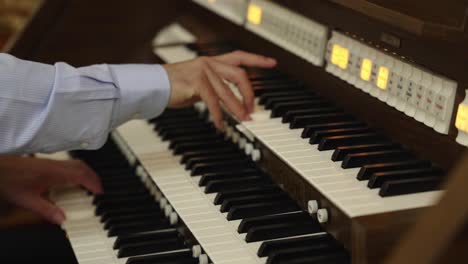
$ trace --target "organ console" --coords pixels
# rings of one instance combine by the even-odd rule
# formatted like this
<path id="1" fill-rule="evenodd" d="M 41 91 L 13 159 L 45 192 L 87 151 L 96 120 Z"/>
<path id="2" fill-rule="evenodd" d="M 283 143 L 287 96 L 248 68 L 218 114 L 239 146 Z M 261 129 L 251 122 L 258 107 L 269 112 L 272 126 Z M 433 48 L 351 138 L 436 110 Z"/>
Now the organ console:
<path id="1" fill-rule="evenodd" d="M 47 62 L 64 60 L 73 64 L 143 62 L 169 63 L 242 49 L 278 57 L 279 67 L 273 70 L 246 69 L 255 89 L 256 105 L 251 121 L 241 122 L 226 112 L 224 132 L 215 129 L 203 103 L 187 109 L 170 109 L 151 121 L 132 121 L 115 130 L 102 150 L 55 154 L 60 158 L 80 158 L 90 165 L 101 177 L 106 194 L 94 197 L 80 189 L 58 189 L 50 197 L 66 211 L 67 219 L 63 227 L 78 263 L 345 263 L 380 263 L 386 258 L 402 236 L 414 223 L 421 212 L 435 204 L 444 193 L 446 174 L 453 168 L 468 144 L 467 103 L 465 91 L 468 87 L 467 19 L 468 5 L 462 1 L 414 1 L 346 0 L 284 1 L 249 0 L 143 1 L 131 4 L 126 1 L 58 1 L 48 0 L 10 52 L 22 58 Z"/>

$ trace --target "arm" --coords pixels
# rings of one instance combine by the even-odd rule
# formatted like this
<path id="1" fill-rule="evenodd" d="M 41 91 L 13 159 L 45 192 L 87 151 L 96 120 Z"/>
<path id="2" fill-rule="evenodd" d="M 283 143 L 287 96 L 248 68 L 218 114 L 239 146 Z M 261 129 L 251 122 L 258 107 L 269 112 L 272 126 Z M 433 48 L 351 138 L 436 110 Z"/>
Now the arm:
<path id="1" fill-rule="evenodd" d="M 5 54 L 0 54 L 0 153 L 18 154 L 76 149 L 97 149 L 104 143 L 110 130 L 133 118 L 152 118 L 160 114 L 166 106 L 173 107 L 187 106 L 201 99 L 205 101 L 217 127 L 222 128 L 221 103 L 241 120 L 246 120 L 253 109 L 253 92 L 245 71 L 240 66 L 271 68 L 277 64 L 274 59 L 239 51 L 226 54 L 214 57 L 201 57 L 190 61 L 174 64 L 162 65 L 96 65 L 80 68 L 76 68 L 64 63 L 58 63 L 53 66 L 20 60 Z M 243 102 L 238 101 L 223 80 L 227 80 L 237 85 L 243 97 Z"/>
<path id="2" fill-rule="evenodd" d="M 99 65 L 76 69 L 64 63 L 59 63 L 54 66 L 22 61 L 8 55 L 0 55 L 0 153 L 24 153 L 40 151 L 52 151 L 79 148 L 82 143 L 89 144 L 85 148 L 97 148 L 104 142 L 109 130 L 134 117 L 151 118 L 161 113 L 166 106 L 175 107 L 187 106 L 201 99 L 205 101 L 212 115 L 216 126 L 221 128 L 222 124 L 221 103 L 241 120 L 246 120 L 253 107 L 253 92 L 245 72 L 239 65 L 266 67 L 273 67 L 276 63 L 273 59 L 243 52 L 238 51 L 211 58 L 203 57 L 190 61 L 174 64 L 161 66 L 157 65 Z M 13 203 L 37 212 L 52 222 L 61 223 L 65 217 L 61 209 L 44 199 L 42 195 L 55 185 L 67 184 L 71 183 L 84 186 L 95 193 L 100 193 L 102 189 L 97 176 L 85 165 L 78 161 L 55 161 L 0 155 L 0 195 Z M 238 101 L 222 80 L 229 80 L 237 85 L 243 97 L 243 102 Z"/>
<path id="3" fill-rule="evenodd" d="M 19 153 L 52 152 L 60 150 L 83 148 L 95 149 L 99 147 L 104 143 L 108 133 L 111 129 L 134 117 L 151 118 L 161 113 L 167 105 L 170 94 L 170 84 L 165 70 L 159 65 L 97 65 L 81 68 L 74 68 L 64 63 L 58 63 L 54 65 L 48 65 L 20 60 L 5 54 L 0 54 L 0 153 Z"/>

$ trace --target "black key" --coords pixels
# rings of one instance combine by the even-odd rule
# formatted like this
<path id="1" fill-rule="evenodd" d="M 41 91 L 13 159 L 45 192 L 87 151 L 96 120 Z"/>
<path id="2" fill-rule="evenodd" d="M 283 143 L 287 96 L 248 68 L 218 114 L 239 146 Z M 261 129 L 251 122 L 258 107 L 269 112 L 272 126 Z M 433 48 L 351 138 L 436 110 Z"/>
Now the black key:
<path id="1" fill-rule="evenodd" d="M 337 252 L 324 253 L 320 255 L 308 256 L 302 256 L 296 257 L 292 259 L 288 259 L 283 262 L 279 262 L 281 263 L 290 264 L 350 264 L 349 255 L 343 251 L 339 251 Z"/>
<path id="2" fill-rule="evenodd" d="M 205 174 L 208 173 L 213 173 L 233 170 L 238 169 L 245 169 L 250 168 L 253 166 L 252 162 L 243 160 L 232 160 L 228 161 L 211 162 L 203 163 L 199 163 L 193 166 L 191 170 L 191 174 L 192 176 Z"/>
<path id="3" fill-rule="evenodd" d="M 301 99 L 299 98 L 310 96 L 316 97 L 316 95 L 311 92 L 306 91 L 302 89 L 292 89 L 288 90 L 278 91 L 273 90 L 270 92 L 262 94 L 258 99 L 258 103 L 262 105 L 268 104 L 272 102 L 273 101 L 279 102 L 282 98 L 292 98 L 290 99 L 285 99 L 285 101 L 290 100 L 297 100 L 297 98 Z"/>
<path id="4" fill-rule="evenodd" d="M 271 184 L 272 185 L 260 186 L 250 187 L 248 188 L 237 190 L 220 191 L 217 195 L 214 200 L 214 205 L 219 205 L 223 203 L 225 199 L 233 197 L 237 197 L 251 195 L 258 194 L 256 193 L 270 194 L 282 192 L 282 191 L 278 186 Z"/>
<path id="5" fill-rule="evenodd" d="M 266 104 L 270 102 L 271 100 L 275 100 L 279 98 L 294 97 L 309 95 L 313 95 L 313 94 L 301 89 L 292 89 L 294 90 L 284 91 L 273 91 L 265 93 L 260 96 L 259 97 L 258 103 L 262 105 L 262 104 Z"/>
<path id="6" fill-rule="evenodd" d="M 380 172 L 374 173 L 370 178 L 368 184 L 368 188 L 377 188 L 382 186 L 384 182 L 389 181 L 403 180 L 405 179 L 422 177 L 433 176 L 441 176 L 442 172 L 440 169 L 432 167 L 433 168 L 427 168 L 413 169 L 396 171 Z"/>
<path id="7" fill-rule="evenodd" d="M 245 233 L 253 227 L 265 225 L 277 224 L 286 222 L 291 223 L 289 222 L 312 221 L 314 220 L 306 213 L 302 211 L 295 212 L 276 215 L 272 215 L 256 217 L 243 219 L 240 224 L 237 231 L 240 233 Z"/>
<path id="8" fill-rule="evenodd" d="M 321 107 L 306 109 L 289 111 L 284 114 L 282 118 L 282 123 L 287 123 L 291 122 L 297 117 L 301 116 L 312 115 L 328 113 L 336 113 L 341 112 L 341 110 L 337 108 L 333 107 L 325 107 L 319 106 Z"/>
<path id="9" fill-rule="evenodd" d="M 134 243 L 151 241 L 170 238 L 179 236 L 179 234 L 176 228 L 167 228 L 169 229 L 150 231 L 137 233 L 135 234 L 124 235 L 117 237 L 117 238 L 114 243 L 113 247 L 114 249 L 118 249 L 123 246 Z"/>
<path id="10" fill-rule="evenodd" d="M 336 148 L 332 156 L 332 161 L 342 161 L 345 157 L 346 155 L 356 153 L 370 152 L 377 151 L 395 149 L 400 149 L 403 147 L 399 144 L 390 142 L 381 142 L 383 143 L 371 144 L 360 145 L 348 146 L 344 146 Z"/>
<path id="11" fill-rule="evenodd" d="M 109 237 L 125 235 L 135 233 L 148 231 L 155 230 L 169 229 L 168 228 L 172 227 L 167 219 L 161 219 L 155 220 L 151 219 L 147 219 L 139 222 L 134 222 L 122 223 L 111 226 L 108 231 L 108 235 Z"/>
<path id="12" fill-rule="evenodd" d="M 308 259 L 308 263 L 330 263 L 328 262 L 317 262 L 317 260 L 324 256 L 337 255 L 342 256 L 342 260 L 346 260 L 346 253 L 342 249 L 330 247 L 323 244 L 317 245 L 311 245 L 288 249 L 284 249 L 274 252 L 268 257 L 267 264 L 276 264 L 283 263 L 285 264 L 298 259 Z"/>
<path id="13" fill-rule="evenodd" d="M 276 87 L 280 86 L 285 87 L 289 87 L 290 90 L 295 88 L 293 87 L 303 86 L 303 84 L 301 81 L 287 78 L 276 78 L 272 79 L 268 78 L 268 79 L 259 80 L 251 81 L 252 86 L 255 87 L 260 87 L 264 88 L 273 89 L 272 87 Z"/>
<path id="14" fill-rule="evenodd" d="M 96 204 L 101 201 L 111 201 L 117 199 L 125 198 L 128 197 L 141 196 L 146 195 L 150 195 L 146 188 L 144 186 L 140 186 L 142 187 L 137 189 L 138 190 L 133 190 L 129 191 L 127 190 L 111 192 L 107 192 L 104 194 L 98 195 L 93 198 L 93 204 Z"/>
<path id="15" fill-rule="evenodd" d="M 262 243 L 257 253 L 258 257 L 265 257 L 270 255 L 279 250 L 286 249 L 301 247 L 305 245 L 320 244 L 324 245 L 324 247 L 333 247 L 336 245 L 336 241 L 329 235 L 316 235 L 310 236 L 289 238 L 276 240 L 266 241 Z"/>
<path id="16" fill-rule="evenodd" d="M 266 215 L 277 214 L 296 211 L 300 209 L 295 202 L 289 201 L 283 201 L 276 203 L 254 203 L 247 205 L 236 206 L 232 207 L 227 216 L 227 220 L 234 220 L 246 218 L 251 217 L 256 217 Z"/>
<path id="17" fill-rule="evenodd" d="M 219 147 L 224 145 L 225 143 L 226 145 L 226 141 L 222 140 L 218 140 L 210 143 L 210 145 L 207 145 L 206 142 L 188 143 L 180 144 L 172 150 L 175 155 L 182 154 L 188 151 L 195 151 L 207 148 L 211 146 L 215 147 Z"/>
<path id="18" fill-rule="evenodd" d="M 259 84 L 251 86 L 254 88 L 254 94 L 256 97 L 260 97 L 264 94 L 270 93 L 273 92 L 290 92 L 296 90 L 302 91 L 301 87 L 297 86 L 291 86 L 290 84 L 286 84 L 272 85 L 266 86 Z"/>
<path id="19" fill-rule="evenodd" d="M 204 191 L 206 193 L 212 193 L 224 191 L 233 190 L 251 187 L 256 186 L 260 186 L 267 185 L 271 184 L 271 179 L 267 177 L 261 176 L 250 176 L 248 177 L 243 177 L 238 179 L 220 180 L 212 181 L 207 184 Z"/>
<path id="20" fill-rule="evenodd" d="M 303 222 L 286 223 L 282 223 L 263 226 L 255 227 L 251 228 L 247 234 L 245 238 L 246 242 L 253 242 L 262 241 L 270 239 L 274 239 L 279 238 L 296 236 L 321 232 L 321 227 L 319 223 L 315 221 L 308 220 Z"/>
<path id="21" fill-rule="evenodd" d="M 222 212 L 228 212 L 233 206 L 237 206 L 242 205 L 261 202 L 270 202 L 281 201 L 287 199 L 289 199 L 289 196 L 285 193 L 278 193 L 276 194 L 260 194 L 231 198 L 225 199 L 220 208 L 221 213 Z"/>
<path id="22" fill-rule="evenodd" d="M 195 166 L 198 164 L 214 163 L 219 162 L 226 162 L 235 160 L 236 161 L 243 161 L 248 162 L 248 158 L 244 155 L 239 154 L 241 153 L 237 153 L 235 154 L 227 154 L 223 155 L 219 154 L 215 156 L 193 158 L 187 161 L 185 165 L 185 169 L 190 170 Z"/>
<path id="23" fill-rule="evenodd" d="M 193 128 L 180 130 L 173 130 L 164 132 L 159 134 L 162 139 L 165 140 L 171 140 L 172 138 L 189 135 L 192 134 L 201 134 L 216 133 L 216 130 L 212 127 L 208 125 L 206 126 Z"/>
<path id="24" fill-rule="evenodd" d="M 233 144 L 227 144 L 229 145 L 225 145 L 218 148 L 213 148 L 205 149 L 197 151 L 186 152 L 182 155 L 181 162 L 179 163 L 183 164 L 186 163 L 189 159 L 194 158 L 213 156 L 220 155 L 229 154 L 240 153 L 237 146 Z"/>
<path id="25" fill-rule="evenodd" d="M 319 114 L 300 116 L 295 117 L 292 121 L 289 126 L 291 129 L 298 128 L 303 128 L 308 125 L 319 123 L 328 122 L 337 122 L 353 120 L 353 118 L 347 114 L 343 113 L 329 113 L 327 114 Z"/>
<path id="26" fill-rule="evenodd" d="M 236 179 L 241 177 L 258 176 L 263 175 L 263 173 L 256 169 L 252 168 L 247 168 L 249 169 L 238 170 L 227 172 L 215 173 L 211 173 L 203 174 L 199 182 L 199 186 L 206 186 L 209 182 L 219 180 L 223 180 Z"/>
<path id="27" fill-rule="evenodd" d="M 117 187 L 120 185 L 126 185 L 133 186 L 141 184 L 141 180 L 140 180 L 134 175 L 133 175 L 129 177 L 117 177 L 113 178 L 111 177 L 101 178 L 101 183 L 103 188 L 110 188 Z"/>
<path id="28" fill-rule="evenodd" d="M 133 222 L 137 222 L 146 220 L 157 221 L 161 219 L 164 219 L 165 215 L 162 211 L 158 211 L 154 212 L 148 212 L 142 213 L 123 216 L 118 217 L 110 218 L 106 221 L 104 225 L 104 229 L 108 230 L 110 227 L 128 223 Z"/>
<path id="29" fill-rule="evenodd" d="M 113 171 L 110 173 L 109 173 L 105 170 L 98 170 L 94 169 L 98 175 L 101 180 L 103 181 L 107 179 L 111 180 L 122 179 L 127 179 L 136 178 L 135 173 L 134 175 L 134 170 L 130 168 L 124 170 L 120 170 L 118 173 Z"/>
<path id="30" fill-rule="evenodd" d="M 180 144 L 191 143 L 200 142 L 204 142 L 208 144 L 208 142 L 213 141 L 220 140 L 224 138 L 225 137 L 220 134 L 208 134 L 204 135 L 196 135 L 181 137 L 176 139 L 172 139 L 169 145 L 169 149 L 173 149 L 176 147 Z"/>
<path id="31" fill-rule="evenodd" d="M 331 150 L 341 146 L 360 145 L 365 144 L 376 143 L 384 141 L 388 141 L 385 137 L 380 134 L 374 133 L 363 133 L 365 134 L 360 134 L 340 136 L 335 136 L 327 137 L 323 138 L 319 144 L 318 149 L 319 151 L 327 150 Z"/>
<path id="32" fill-rule="evenodd" d="M 421 168 L 426 168 L 431 166 L 431 162 L 426 160 L 410 160 L 408 161 L 403 161 L 386 163 L 376 164 L 364 165 L 360 170 L 357 177 L 358 180 L 368 180 L 372 174 L 379 172 L 384 172 L 388 171 L 401 170 Z"/>
<path id="33" fill-rule="evenodd" d="M 158 130 L 162 128 L 174 126 L 177 127 L 182 126 L 185 124 L 192 124 L 194 123 L 201 124 L 204 122 L 199 119 L 187 118 L 176 118 L 172 119 L 162 120 L 156 123 L 155 124 L 155 130 Z"/>
<path id="34" fill-rule="evenodd" d="M 192 257 L 192 251 L 189 249 L 181 249 L 175 251 L 162 253 L 158 253 L 147 255 L 140 256 L 136 257 L 131 257 L 127 260 L 126 264 L 167 264 L 171 263 L 188 264 L 198 264 L 199 260 Z"/>
<path id="35" fill-rule="evenodd" d="M 341 128 L 340 129 L 320 130 L 315 132 L 311 137 L 309 141 L 310 144 L 318 144 L 324 137 L 337 136 L 344 135 L 348 135 L 364 133 L 372 132 L 372 130 L 368 127 L 364 126 L 364 127 Z"/>
<path id="36" fill-rule="evenodd" d="M 273 91 L 291 91 L 295 89 L 298 89 L 303 88 L 303 83 L 299 81 L 295 80 L 285 79 L 275 79 L 273 80 L 269 80 L 255 81 L 251 82 L 252 87 L 254 88 L 255 96 L 260 96 L 265 93 L 269 93 Z"/>
<path id="37" fill-rule="evenodd" d="M 265 101 L 264 108 L 266 109 L 270 109 L 274 108 L 277 104 L 284 102 L 304 101 L 305 100 L 320 100 L 321 98 L 315 95 L 305 93 L 299 94 L 301 93 L 294 95 L 273 96 L 267 97 L 266 96 L 267 99 L 263 101 Z M 263 96 L 268 95 L 267 93 Z"/>
<path id="38" fill-rule="evenodd" d="M 162 126 L 155 127 L 155 130 L 159 133 L 157 134 L 161 135 L 170 131 L 179 130 L 193 129 L 197 128 L 208 127 L 210 126 L 210 124 L 203 120 L 199 119 L 195 119 L 192 121 L 182 120 L 181 122 L 177 122 Z"/>
<path id="39" fill-rule="evenodd" d="M 176 118 L 184 116 L 192 116 L 197 114 L 197 111 L 192 107 L 188 107 L 190 108 L 172 109 L 166 109 L 162 114 L 155 118 L 149 121 L 151 122 L 155 122 L 159 120 L 165 119 L 169 119 Z"/>
<path id="40" fill-rule="evenodd" d="M 330 105 L 330 103 L 324 100 L 315 99 L 311 99 L 311 100 L 298 101 L 294 102 L 287 102 L 279 103 L 275 105 L 272 110 L 271 115 L 272 118 L 281 117 L 289 111 L 302 109 L 306 109 L 314 107 L 318 107 L 322 106 L 325 107 Z"/>
<path id="41" fill-rule="evenodd" d="M 344 159 L 342 163 L 341 167 L 345 169 L 351 168 L 355 168 L 370 164 L 382 163 L 413 159 L 415 155 L 407 150 L 399 149 L 394 149 L 392 150 L 387 150 L 371 152 L 357 153 L 348 154 Z"/>
<path id="42" fill-rule="evenodd" d="M 164 252 L 176 250 L 185 248 L 184 244 L 181 240 L 176 237 L 171 238 L 162 239 L 155 241 L 151 241 L 141 242 L 123 246 L 120 248 L 117 255 L 119 258 L 135 256 L 136 255 L 142 255 L 147 254 Z"/>
<path id="43" fill-rule="evenodd" d="M 154 202 L 154 198 L 148 195 L 148 196 L 139 197 L 119 198 L 121 199 L 111 200 L 101 201 L 96 204 L 96 208 L 95 211 L 96 215 L 100 215 L 107 211 L 112 210 L 126 208 L 131 208 L 135 206 L 135 204 L 137 204 L 141 206 L 151 206 Z"/>
<path id="44" fill-rule="evenodd" d="M 157 211 L 161 210 L 159 206 L 155 203 L 154 203 L 150 205 L 141 205 L 139 204 L 129 208 L 122 208 L 110 210 L 105 210 L 101 216 L 101 222 L 105 222 L 109 219 L 111 218 L 124 216 L 134 214 L 144 213 L 146 212 Z"/>
<path id="45" fill-rule="evenodd" d="M 366 126 L 366 124 L 362 122 L 358 121 L 346 121 L 342 122 L 332 122 L 334 123 L 325 122 L 311 125 L 307 125 L 304 129 L 301 135 L 302 138 L 308 138 L 312 136 L 316 131 L 332 129 L 337 129 L 355 127 L 359 127 Z"/>
<path id="46" fill-rule="evenodd" d="M 402 180 L 386 181 L 382 186 L 378 194 L 382 197 L 386 197 L 400 195 L 415 193 L 437 190 L 439 190 L 443 181 L 443 178 L 438 176 L 428 176 L 430 177 L 425 177 L 406 179 Z"/>

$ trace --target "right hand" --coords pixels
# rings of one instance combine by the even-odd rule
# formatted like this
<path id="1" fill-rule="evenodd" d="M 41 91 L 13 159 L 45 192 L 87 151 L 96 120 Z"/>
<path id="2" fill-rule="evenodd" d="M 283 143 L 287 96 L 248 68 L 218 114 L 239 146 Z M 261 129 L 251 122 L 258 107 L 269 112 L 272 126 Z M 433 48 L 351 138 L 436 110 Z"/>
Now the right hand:
<path id="1" fill-rule="evenodd" d="M 216 127 L 222 128 L 222 112 L 220 106 L 221 101 L 239 120 L 248 120 L 254 106 L 254 94 L 246 72 L 241 66 L 268 68 L 276 67 L 276 60 L 266 57 L 241 51 L 235 51 L 223 55 L 211 57 L 201 57 L 188 61 L 179 63 L 163 65 L 168 74 L 171 85 L 171 91 L 169 107 L 183 107 L 191 105 L 201 99 L 205 102 L 213 118 Z M 243 102 L 239 101 L 228 87 L 223 80 L 226 80 L 236 84 L 243 98 Z"/>

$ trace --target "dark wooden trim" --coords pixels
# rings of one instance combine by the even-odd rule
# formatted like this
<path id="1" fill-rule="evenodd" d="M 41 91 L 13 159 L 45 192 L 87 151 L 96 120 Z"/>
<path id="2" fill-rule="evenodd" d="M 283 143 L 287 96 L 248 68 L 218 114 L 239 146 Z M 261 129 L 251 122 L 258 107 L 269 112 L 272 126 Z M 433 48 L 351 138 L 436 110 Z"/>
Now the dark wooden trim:
<path id="1" fill-rule="evenodd" d="M 26 59 L 30 58 L 38 44 L 46 37 L 47 33 L 54 25 L 58 21 L 60 16 L 64 13 L 68 1 L 60 0 L 44 0 L 44 2 L 25 28 L 16 39 L 11 48 L 7 52 L 19 58 Z"/>

